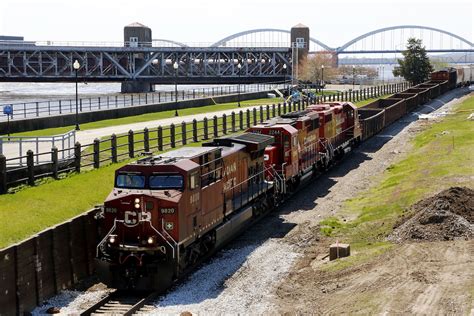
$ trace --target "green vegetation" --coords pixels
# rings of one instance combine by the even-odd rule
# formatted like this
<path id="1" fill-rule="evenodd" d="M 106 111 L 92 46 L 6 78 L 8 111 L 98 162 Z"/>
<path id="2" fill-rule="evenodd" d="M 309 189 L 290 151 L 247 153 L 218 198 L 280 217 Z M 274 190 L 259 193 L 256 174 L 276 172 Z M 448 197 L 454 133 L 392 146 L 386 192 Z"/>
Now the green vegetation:
<path id="1" fill-rule="evenodd" d="M 151 113 L 115 119 L 105 120 L 81 124 L 81 130 L 87 130 L 113 126 L 118 125 L 122 125 L 157 120 L 174 117 L 175 110 Z M 207 106 L 184 109 L 179 110 L 180 117 L 190 115 L 234 109 L 238 110 L 237 103 L 232 101 L 231 103 L 219 104 Z M 48 136 L 62 134 L 74 129 L 74 126 L 69 126 L 39 130 L 13 134 L 15 136 Z M 280 98 L 265 98 L 263 99 L 248 100 L 240 102 L 242 107 L 247 107 L 259 105 L 265 105 L 284 101 Z"/>
<path id="2" fill-rule="evenodd" d="M 355 219 L 351 221 L 344 222 L 337 218 L 329 218 L 321 223 L 321 232 L 328 236 L 332 236 L 350 243 L 362 258 L 368 258 L 379 252 L 390 248 L 385 238 L 393 230 L 393 225 L 399 217 L 410 205 L 434 193 L 453 186 L 465 186 L 474 187 L 474 140 L 472 136 L 473 122 L 467 120 L 467 116 L 474 111 L 474 97 L 470 97 L 459 106 L 456 113 L 445 117 L 443 121 L 432 125 L 413 139 L 413 151 L 401 161 L 388 167 L 384 174 L 378 180 L 380 184 L 362 193 L 345 203 L 343 214 Z M 359 260 L 355 258 L 349 258 L 346 263 L 336 263 L 335 268 L 342 268 Z"/>
<path id="3" fill-rule="evenodd" d="M 432 66 L 428 57 L 424 46 L 422 46 L 422 39 L 409 38 L 408 41 L 406 50 L 402 52 L 404 59 L 398 59 L 399 66 L 393 70 L 394 77 L 401 76 L 413 84 L 418 84 L 424 82 L 429 76 L 429 75 L 433 70 L 433 66 Z"/>
<path id="4" fill-rule="evenodd" d="M 360 101 L 353 103 L 358 107 L 362 107 L 379 99 L 382 99 L 387 97 L 392 94 L 386 94 L 379 97 L 370 98 L 366 100 Z"/>

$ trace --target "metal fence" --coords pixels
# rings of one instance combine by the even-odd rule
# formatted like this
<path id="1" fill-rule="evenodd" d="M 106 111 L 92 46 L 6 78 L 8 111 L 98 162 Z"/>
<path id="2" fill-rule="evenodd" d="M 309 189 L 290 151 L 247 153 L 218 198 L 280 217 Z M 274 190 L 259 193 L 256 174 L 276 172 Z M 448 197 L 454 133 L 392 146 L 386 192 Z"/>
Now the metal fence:
<path id="1" fill-rule="evenodd" d="M 35 186 L 35 181 L 40 178 L 47 177 L 59 178 L 60 174 L 73 171 L 78 173 L 85 169 L 99 168 L 104 165 L 138 157 L 143 154 L 148 154 L 174 148 L 183 145 L 209 140 L 216 137 L 242 131 L 252 126 L 274 117 L 290 112 L 303 110 L 307 105 L 314 102 L 339 101 L 358 101 L 404 90 L 408 87 L 406 83 L 374 87 L 366 89 L 323 96 L 316 96 L 314 100 L 305 99 L 301 102 L 287 102 L 268 105 L 257 108 L 243 110 L 219 117 L 205 118 L 201 121 L 194 120 L 188 123 L 174 124 L 135 131 L 131 130 L 125 134 L 96 139 L 91 143 L 85 144 L 75 143 L 75 147 L 62 149 L 52 148 L 50 151 L 35 153 L 30 149 L 25 156 L 8 158 L 0 154 L 0 193 L 6 193 L 10 187 L 24 183 Z M 13 168 L 7 167 L 13 160 L 26 159 L 26 166 L 20 166 Z M 70 152 L 72 149 L 75 154 L 68 159 L 62 160 L 58 158 L 65 152 Z M 42 157 L 51 157 L 51 163 L 41 163 L 35 165 L 35 161 L 41 161 L 47 159 Z"/>
<path id="2" fill-rule="evenodd" d="M 29 150 L 38 153 L 48 151 L 52 148 L 56 148 L 61 151 L 60 154 L 60 159 L 67 159 L 74 155 L 73 147 L 76 142 L 76 130 L 72 130 L 64 134 L 49 136 L 34 137 L 28 136 L 0 136 L 0 154 L 10 157 L 17 157 L 9 161 L 9 165 L 22 165 L 26 164 L 26 159 L 24 158 Z M 36 164 L 53 161 L 50 158 L 42 159 L 37 155 L 35 162 Z"/>
<path id="3" fill-rule="evenodd" d="M 195 99 L 225 95 L 241 93 L 246 93 L 260 91 L 266 91 L 284 87 L 283 83 L 272 84 L 271 82 L 266 84 L 242 85 L 224 86 L 220 87 L 200 88 L 178 91 L 177 95 L 172 91 L 168 91 L 148 93 L 104 95 L 96 97 L 79 98 L 77 104 L 75 98 L 69 99 L 53 100 L 7 104 L 0 105 L 0 109 L 7 105 L 13 106 L 13 114 L 10 119 L 17 119 L 32 118 L 56 115 L 76 113 L 76 105 L 79 113 L 135 106 L 168 102 Z M 0 120 L 7 121 L 7 115 L 1 114 Z"/>

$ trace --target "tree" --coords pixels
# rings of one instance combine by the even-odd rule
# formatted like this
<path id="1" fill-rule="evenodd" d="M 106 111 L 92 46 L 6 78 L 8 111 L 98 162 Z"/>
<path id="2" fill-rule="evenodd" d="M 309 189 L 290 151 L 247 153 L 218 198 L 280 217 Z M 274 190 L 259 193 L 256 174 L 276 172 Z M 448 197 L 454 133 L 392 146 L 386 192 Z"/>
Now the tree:
<path id="1" fill-rule="evenodd" d="M 402 52 L 404 59 L 398 59 L 399 66 L 394 69 L 393 72 L 394 76 L 402 76 L 408 81 L 413 84 L 418 84 L 424 82 L 429 76 L 429 75 L 433 70 L 433 68 L 428 57 L 424 46 L 422 46 L 422 39 L 409 38 L 408 41 L 406 50 Z"/>
<path id="2" fill-rule="evenodd" d="M 298 79 L 305 81 L 318 82 L 321 80 L 322 72 L 322 65 L 324 65 L 324 81 L 328 81 L 334 78 L 336 73 L 336 69 L 331 67 L 332 63 L 331 56 L 328 54 L 317 54 L 309 56 L 304 60 L 300 63 L 300 66 Z"/>

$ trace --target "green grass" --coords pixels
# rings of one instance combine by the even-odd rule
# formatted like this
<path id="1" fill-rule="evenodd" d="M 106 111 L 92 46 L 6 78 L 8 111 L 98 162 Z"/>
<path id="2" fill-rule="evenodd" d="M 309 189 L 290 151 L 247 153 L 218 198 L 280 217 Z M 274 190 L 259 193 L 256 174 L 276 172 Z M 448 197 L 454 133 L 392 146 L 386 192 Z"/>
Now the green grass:
<path id="1" fill-rule="evenodd" d="M 105 120 L 81 124 L 81 130 L 87 130 L 113 126 L 118 125 L 122 125 L 157 120 L 174 117 L 175 111 L 167 111 L 151 113 L 115 119 Z M 218 104 L 214 105 L 199 107 L 178 110 L 180 116 L 184 116 L 233 109 L 239 110 L 235 101 L 230 103 Z M 69 126 L 61 127 L 25 132 L 12 134 L 14 136 L 49 136 L 62 134 L 74 129 L 73 125 Z M 247 107 L 259 105 L 264 105 L 283 102 L 283 99 L 279 98 L 264 98 L 262 99 L 248 100 L 240 102 L 242 107 Z"/>
<path id="2" fill-rule="evenodd" d="M 360 101 L 353 103 L 358 107 L 362 107 L 379 99 L 382 99 L 387 97 L 392 94 L 386 94 L 379 97 L 370 98 L 366 100 Z"/>
<path id="3" fill-rule="evenodd" d="M 471 97 L 458 106 L 456 114 L 446 116 L 442 122 L 433 124 L 427 129 L 416 136 L 412 141 L 413 149 L 411 153 L 401 161 L 388 167 L 382 176 L 375 180 L 379 184 L 344 203 L 342 214 L 356 219 L 348 222 L 343 222 L 337 218 L 330 218 L 322 222 L 321 230 L 323 234 L 337 238 L 341 241 L 350 242 L 362 258 L 370 258 L 373 251 L 390 249 L 384 239 L 392 232 L 394 224 L 409 206 L 421 199 L 453 186 L 463 186 L 474 187 L 474 139 L 473 135 L 474 123 L 467 120 L 467 116 L 474 111 L 474 97 Z M 348 264 L 357 262 L 358 259 L 350 259 L 343 265 L 335 264 L 339 267 L 344 267 Z"/>

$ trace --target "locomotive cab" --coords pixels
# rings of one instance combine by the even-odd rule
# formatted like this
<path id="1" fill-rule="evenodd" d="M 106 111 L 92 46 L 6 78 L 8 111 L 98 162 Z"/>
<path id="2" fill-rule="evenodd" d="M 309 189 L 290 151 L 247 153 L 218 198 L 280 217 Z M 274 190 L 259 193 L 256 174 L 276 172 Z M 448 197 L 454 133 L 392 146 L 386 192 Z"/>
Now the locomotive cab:
<path id="1" fill-rule="evenodd" d="M 278 124 L 258 125 L 246 130 L 251 133 L 269 135 L 274 137 L 274 142 L 271 146 L 267 146 L 265 149 L 264 157 L 266 157 L 265 161 L 265 166 L 267 170 L 273 168 L 279 173 L 283 175 L 285 179 L 291 178 L 298 174 L 298 159 L 299 155 L 298 150 L 298 130 L 290 125 L 276 123 Z"/>

